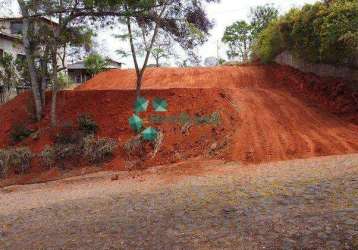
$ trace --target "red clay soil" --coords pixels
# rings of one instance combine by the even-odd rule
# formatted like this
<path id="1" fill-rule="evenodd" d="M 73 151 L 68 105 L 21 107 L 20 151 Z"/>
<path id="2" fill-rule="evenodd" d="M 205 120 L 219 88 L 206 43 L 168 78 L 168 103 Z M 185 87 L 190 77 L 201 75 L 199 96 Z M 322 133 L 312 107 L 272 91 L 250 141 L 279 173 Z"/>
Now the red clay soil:
<path id="1" fill-rule="evenodd" d="M 143 96 L 152 99 L 156 96 L 168 99 L 169 109 L 165 116 L 175 115 L 186 112 L 193 116 L 197 115 L 202 116 L 217 111 L 221 114 L 221 122 L 218 126 L 210 125 L 193 125 L 186 132 L 180 124 L 166 123 L 158 126 L 164 133 L 163 145 L 154 159 L 148 160 L 145 166 L 151 166 L 176 162 L 195 157 L 240 161 L 246 163 L 254 163 L 358 152 L 358 126 L 344 118 L 357 117 L 357 105 L 351 92 L 347 91 L 345 85 L 337 92 L 336 96 L 323 94 L 328 90 L 320 86 L 339 80 L 325 80 L 312 75 L 303 74 L 289 68 L 276 65 L 270 66 L 254 66 L 233 67 L 162 69 L 150 68 L 145 75 Z M 78 115 L 88 113 L 96 120 L 100 128 L 99 135 L 118 139 L 120 146 L 115 158 L 105 166 L 106 168 L 124 169 L 124 155 L 121 146 L 135 134 L 129 128 L 128 119 L 132 114 L 134 98 L 134 72 L 129 70 L 113 70 L 100 74 L 74 91 L 64 91 L 59 94 L 58 109 L 60 124 L 75 122 Z M 12 124 L 21 122 L 40 132 L 39 139 L 28 138 L 20 145 L 27 145 L 35 152 L 40 152 L 46 144 L 52 143 L 49 128 L 49 105 L 47 105 L 45 119 L 39 123 L 30 124 L 28 108 L 28 96 L 21 95 L 0 108 L 0 146 L 4 147 L 9 145 L 9 132 Z M 32 172 L 40 173 L 44 171 L 40 163 L 33 167 Z M 148 125 L 149 116 L 154 113 L 151 109 L 142 115 Z M 310 93 L 313 78 L 318 93 Z M 350 100 L 344 104 L 342 96 Z"/>
<path id="2" fill-rule="evenodd" d="M 349 119 L 358 125 L 358 91 L 357 86 L 353 92 L 353 84 L 340 79 L 328 78 L 322 78 L 310 73 L 304 73 L 294 69 L 290 66 L 272 65 L 248 65 L 237 67 L 233 67 L 227 66 L 206 68 L 202 67 L 198 68 L 148 68 L 145 72 L 143 84 L 144 89 L 192 88 L 227 88 L 232 89 L 252 87 L 269 88 L 267 87 L 284 88 L 289 90 L 291 94 L 297 95 L 310 105 L 317 105 L 322 109 L 336 114 Z M 99 74 L 85 84 L 80 86 L 75 90 L 98 90 L 121 89 L 133 89 L 135 80 L 135 70 L 119 70 L 115 69 Z"/>
<path id="3" fill-rule="evenodd" d="M 231 158 L 230 147 L 223 147 L 223 145 L 232 145 L 232 138 L 235 128 L 239 122 L 239 117 L 233 106 L 229 105 L 226 99 L 227 91 L 218 89 L 173 89 L 169 90 L 146 90 L 142 92 L 150 101 L 155 97 L 165 98 L 168 102 L 168 112 L 159 114 L 167 117 L 172 116 L 178 116 L 184 111 L 191 117 L 210 115 L 215 112 L 220 113 L 220 121 L 219 125 L 209 124 L 193 124 L 186 131 L 180 123 L 167 122 L 159 125 L 151 124 L 149 117 L 155 113 L 150 105 L 148 112 L 139 114 L 144 120 L 146 126 L 152 126 L 160 129 L 164 134 L 163 144 L 155 158 L 146 161 L 145 166 L 159 165 L 181 161 L 190 158 L 204 156 L 225 159 Z M 135 135 L 129 127 L 128 119 L 133 113 L 133 106 L 136 93 L 132 90 L 112 90 L 90 91 L 64 91 L 59 93 L 58 104 L 59 124 L 75 124 L 78 116 L 82 114 L 90 114 L 100 128 L 98 136 L 116 138 L 120 146 L 115 159 L 105 165 L 106 169 L 124 169 L 124 153 L 122 149 L 123 144 Z M 11 124 L 22 123 L 30 123 L 29 115 L 24 107 L 29 95 L 21 95 L 0 108 L 0 117 L 6 117 L 6 124 L 0 128 L 0 147 L 5 147 L 11 144 L 9 136 Z M 39 137 L 35 139 L 29 137 L 17 146 L 29 146 L 34 153 L 39 153 L 47 145 L 52 144 L 49 111 L 50 105 L 46 105 L 46 115 L 42 121 L 28 126 L 33 130 L 39 132 Z M 31 173 L 40 174 L 46 169 L 37 161 L 32 168 Z M 210 149 L 215 142 L 215 151 Z"/>

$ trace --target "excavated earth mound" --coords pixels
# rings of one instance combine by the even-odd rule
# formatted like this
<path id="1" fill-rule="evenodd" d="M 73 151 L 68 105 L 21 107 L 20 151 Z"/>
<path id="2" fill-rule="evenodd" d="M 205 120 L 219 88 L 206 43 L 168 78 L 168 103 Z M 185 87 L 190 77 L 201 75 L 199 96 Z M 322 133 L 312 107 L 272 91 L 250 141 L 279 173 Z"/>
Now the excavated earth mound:
<path id="1" fill-rule="evenodd" d="M 222 66 L 223 67 L 175 68 L 147 68 L 142 87 L 146 89 L 190 88 L 228 88 L 232 89 L 253 88 L 283 88 L 290 91 L 290 93 L 298 96 L 310 105 L 317 105 L 322 109 L 328 111 L 337 115 L 341 115 L 358 124 L 358 83 L 353 83 L 347 82 L 341 79 L 327 78 L 322 78 L 310 73 L 303 73 L 288 66 L 274 65 L 246 65 L 238 67 Z M 111 70 L 106 72 L 101 73 L 86 83 L 77 88 L 77 90 L 97 90 L 120 89 L 133 89 L 135 80 L 135 70 Z"/>
<path id="2" fill-rule="evenodd" d="M 358 125 L 352 122 L 357 118 L 358 106 L 355 98 L 356 94 L 341 80 L 323 79 L 311 74 L 304 74 L 287 67 L 275 65 L 268 66 L 253 65 L 237 67 L 194 68 L 169 68 L 159 69 L 151 68 L 145 73 L 142 95 L 151 100 L 155 97 L 165 98 L 168 102 L 168 111 L 161 114 L 166 117 L 178 116 L 184 112 L 193 117 L 203 117 L 218 112 L 220 116 L 220 124 L 182 124 L 170 121 L 157 125 L 149 117 L 155 113 L 151 106 L 147 112 L 140 114 L 147 126 L 158 127 L 164 134 L 163 142 L 155 157 L 146 160 L 145 166 L 151 166 L 177 162 L 195 157 L 222 159 L 226 161 L 240 161 L 246 163 L 255 163 L 329 155 L 353 153 L 358 152 Z M 79 114 L 88 113 L 97 121 L 100 128 L 99 135 L 117 139 L 120 146 L 114 159 L 106 164 L 107 168 L 124 169 L 126 165 L 123 144 L 135 135 L 128 126 L 128 119 L 133 113 L 133 105 L 135 97 L 134 84 L 135 76 L 133 70 L 113 70 L 102 73 L 73 91 L 64 91 L 59 94 L 58 103 L 58 113 L 60 124 L 75 122 Z M 0 147 L 10 146 L 9 135 L 12 125 L 21 123 L 37 133 L 37 137 L 30 137 L 18 145 L 27 145 L 35 152 L 39 152 L 48 144 L 52 143 L 49 125 L 49 105 L 46 106 L 45 118 L 39 123 L 31 122 L 31 100 L 27 94 L 19 96 L 7 104 L 0 107 Z M 32 172 L 40 173 L 45 171 L 38 162 L 32 168 Z M 331 89 L 336 89 L 333 95 Z"/>

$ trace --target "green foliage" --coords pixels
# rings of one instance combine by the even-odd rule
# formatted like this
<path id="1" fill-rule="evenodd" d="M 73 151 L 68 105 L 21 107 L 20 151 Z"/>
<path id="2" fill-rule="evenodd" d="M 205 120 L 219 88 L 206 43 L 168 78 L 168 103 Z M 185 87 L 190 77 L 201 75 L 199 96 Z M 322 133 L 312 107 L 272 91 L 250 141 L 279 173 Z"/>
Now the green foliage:
<path id="1" fill-rule="evenodd" d="M 44 149 L 40 154 L 40 157 L 45 166 L 49 167 L 53 167 L 55 165 L 56 159 L 56 152 L 54 148 L 55 147 L 53 147 L 46 145 Z"/>
<path id="2" fill-rule="evenodd" d="M 44 150 L 41 152 L 40 157 L 42 161 L 43 164 L 48 167 L 53 167 L 56 165 L 62 168 L 65 168 L 66 161 L 70 161 L 81 155 L 81 148 L 78 144 L 74 144 L 68 143 L 66 144 L 54 144 L 51 148 L 50 146 L 46 146 Z"/>
<path id="3" fill-rule="evenodd" d="M 62 145 L 69 144 L 75 144 L 81 141 L 82 137 L 83 137 L 83 133 L 80 131 L 70 123 L 66 123 L 56 131 L 54 138 L 54 142 L 57 144 L 64 144 Z"/>
<path id="4" fill-rule="evenodd" d="M 247 62 L 249 58 L 252 54 L 252 49 L 259 35 L 268 25 L 272 20 L 276 20 L 278 14 L 278 10 L 273 6 L 269 4 L 264 5 L 255 7 L 251 9 L 251 19 L 249 23 L 245 21 L 238 21 L 227 27 L 226 27 L 224 35 L 222 41 L 228 45 L 229 49 L 227 52 L 228 58 L 234 58 L 239 56 L 243 62 Z"/>
<path id="5" fill-rule="evenodd" d="M 28 129 L 22 124 L 14 124 L 11 129 L 10 134 L 10 138 L 13 143 L 17 143 L 20 142 L 25 139 L 29 136 L 30 136 L 32 132 Z"/>
<path id="6" fill-rule="evenodd" d="M 0 150 L 0 177 L 6 177 L 9 171 L 13 169 L 16 174 L 24 174 L 30 167 L 31 161 L 33 157 L 33 155 L 30 149 L 26 147 L 19 147 L 21 148 L 4 149 Z"/>
<path id="7" fill-rule="evenodd" d="M 353 0 L 342 0 L 340 1 L 333 1 L 329 4 L 325 4 L 320 2 L 312 5 L 307 4 L 301 9 L 292 9 L 285 15 L 280 17 L 278 21 L 271 22 L 269 26 L 259 34 L 259 37 L 255 47 L 255 53 L 265 62 L 273 60 L 275 56 L 283 50 L 289 50 L 292 54 L 309 62 L 316 63 L 325 63 L 337 65 L 344 65 L 351 66 L 358 54 L 358 2 Z"/>
<path id="8" fill-rule="evenodd" d="M 10 157 L 11 155 L 9 150 L 1 149 L 0 150 L 0 178 L 2 178 L 6 177 L 11 167 L 9 163 L 10 161 Z"/>
<path id="9" fill-rule="evenodd" d="M 98 54 L 91 54 L 84 60 L 86 69 L 89 74 L 94 75 L 106 70 L 106 69 L 108 65 L 108 61 L 104 58 Z"/>
<path id="10" fill-rule="evenodd" d="M 59 72 L 58 79 L 58 85 L 59 89 L 64 89 L 70 87 L 73 83 L 73 82 L 67 74 L 61 72 L 60 74 Z"/>
<path id="11" fill-rule="evenodd" d="M 222 65 L 225 64 L 226 60 L 222 58 L 220 58 L 218 62 L 220 64 L 218 65 Z"/>
<path id="12" fill-rule="evenodd" d="M 2 86 L 5 88 L 6 94 L 10 95 L 10 90 L 20 84 L 23 77 L 24 72 L 22 67 L 20 67 L 22 63 L 18 60 L 13 58 L 11 54 L 4 52 L 2 56 L 0 56 L 0 86 Z M 8 98 L 3 98 L 5 99 L 4 101 Z"/>
<path id="13" fill-rule="evenodd" d="M 30 168 L 30 164 L 33 157 L 33 155 L 30 149 L 26 147 L 22 147 L 20 148 L 16 148 L 12 149 L 12 153 L 10 159 L 10 166 L 11 166 L 15 169 L 15 173 L 22 174 L 23 174 Z"/>
<path id="14" fill-rule="evenodd" d="M 85 114 L 78 117 L 78 127 L 74 127 L 71 123 L 67 123 L 58 130 L 55 136 L 54 145 L 52 146 L 46 146 L 40 155 L 43 164 L 48 167 L 58 166 L 64 168 L 68 164 L 73 164 L 72 160 L 79 159 L 84 159 L 92 163 L 100 163 L 112 155 L 117 146 L 117 142 L 113 139 L 107 138 L 95 138 L 94 134 L 98 131 L 98 126 L 94 120 L 88 115 Z"/>
<path id="15" fill-rule="evenodd" d="M 102 162 L 112 155 L 118 146 L 116 141 L 114 139 L 108 138 L 96 138 L 92 135 L 88 135 L 90 136 L 85 137 L 83 143 L 83 154 L 87 160 L 88 159 L 91 163 L 98 163 Z"/>
<path id="16" fill-rule="evenodd" d="M 358 2 L 353 0 L 347 1 L 336 1 L 327 8 L 322 10 L 322 22 L 320 26 L 320 36 L 321 42 L 320 46 L 321 60 L 328 63 L 333 63 L 348 64 L 353 61 L 355 56 L 357 56 L 358 48 L 357 44 L 358 30 Z"/>
<path id="17" fill-rule="evenodd" d="M 78 117 L 78 122 L 79 130 L 83 132 L 87 135 L 90 134 L 95 134 L 98 130 L 98 126 L 96 122 L 87 114 L 83 114 Z"/>
<path id="18" fill-rule="evenodd" d="M 251 8 L 250 13 L 251 11 L 251 24 L 253 28 L 253 34 L 255 38 L 256 38 L 259 33 L 266 28 L 271 21 L 277 19 L 278 15 L 278 9 L 276 9 L 276 7 L 271 4 L 265 4 L 267 5 L 260 6 L 254 7 L 256 8 Z"/>
<path id="19" fill-rule="evenodd" d="M 257 41 L 255 45 L 254 46 L 255 55 L 259 56 L 259 57 L 263 63 L 267 63 L 273 60 L 275 56 L 281 52 L 282 37 L 281 36 L 279 28 L 277 24 L 277 21 L 275 21 L 271 23 L 270 22 L 269 26 L 260 33 Z"/>
<path id="20" fill-rule="evenodd" d="M 237 56 L 241 57 L 243 61 L 247 61 L 252 40 L 253 40 L 252 31 L 253 33 L 253 26 L 249 24 L 244 21 L 238 21 L 233 24 L 227 27 L 226 27 L 224 35 L 222 39 L 224 43 L 228 44 L 229 49 L 227 53 L 229 58 L 233 58 Z"/>

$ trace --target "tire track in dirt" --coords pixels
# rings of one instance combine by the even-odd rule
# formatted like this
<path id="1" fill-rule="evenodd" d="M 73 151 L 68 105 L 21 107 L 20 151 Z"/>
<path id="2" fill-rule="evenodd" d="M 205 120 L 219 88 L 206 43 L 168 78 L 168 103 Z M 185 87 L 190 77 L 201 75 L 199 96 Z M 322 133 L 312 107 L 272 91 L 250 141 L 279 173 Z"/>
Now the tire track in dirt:
<path id="1" fill-rule="evenodd" d="M 358 148 L 358 135 L 353 131 L 357 130 L 357 126 L 338 121 L 330 116 L 323 113 L 319 113 L 312 108 L 305 105 L 299 100 L 285 92 L 280 90 L 259 88 L 254 87 L 252 88 L 243 88 L 233 91 L 233 95 L 232 99 L 241 110 L 240 117 L 243 123 L 236 131 L 234 137 L 235 145 L 233 146 L 232 159 L 239 160 L 251 163 L 310 157 L 315 155 L 320 156 L 335 154 L 343 154 L 351 152 L 357 152 Z"/>

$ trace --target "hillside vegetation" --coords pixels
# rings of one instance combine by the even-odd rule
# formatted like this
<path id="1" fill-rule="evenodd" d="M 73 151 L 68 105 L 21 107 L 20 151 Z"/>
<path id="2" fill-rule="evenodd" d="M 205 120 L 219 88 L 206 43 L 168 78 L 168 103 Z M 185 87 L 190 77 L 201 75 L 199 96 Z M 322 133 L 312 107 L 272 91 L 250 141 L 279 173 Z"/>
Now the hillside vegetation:
<path id="1" fill-rule="evenodd" d="M 357 67 L 358 43 L 358 1 L 354 0 L 335 0 L 328 3 L 318 2 L 314 4 L 307 4 L 301 9 L 293 8 L 286 14 L 272 21 L 260 34 L 256 42 L 254 50 L 256 55 L 265 63 L 272 61 L 279 53 L 285 50 L 289 51 L 295 56 L 312 63 L 323 63 L 337 65 L 343 65 L 353 67 Z"/>

